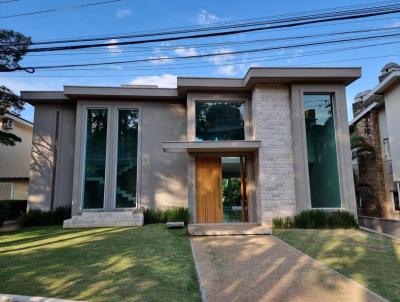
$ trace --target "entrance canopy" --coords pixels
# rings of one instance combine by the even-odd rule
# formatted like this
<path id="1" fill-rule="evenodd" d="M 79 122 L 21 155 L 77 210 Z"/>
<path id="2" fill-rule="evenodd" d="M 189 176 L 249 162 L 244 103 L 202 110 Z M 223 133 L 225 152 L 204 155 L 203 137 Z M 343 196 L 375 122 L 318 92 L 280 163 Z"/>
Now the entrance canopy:
<path id="1" fill-rule="evenodd" d="M 247 152 L 254 151 L 258 150 L 261 146 L 261 141 L 251 140 L 245 141 L 199 141 L 177 142 L 163 142 L 162 147 L 164 151 L 170 153 L 187 152 L 191 153 L 192 152 Z"/>

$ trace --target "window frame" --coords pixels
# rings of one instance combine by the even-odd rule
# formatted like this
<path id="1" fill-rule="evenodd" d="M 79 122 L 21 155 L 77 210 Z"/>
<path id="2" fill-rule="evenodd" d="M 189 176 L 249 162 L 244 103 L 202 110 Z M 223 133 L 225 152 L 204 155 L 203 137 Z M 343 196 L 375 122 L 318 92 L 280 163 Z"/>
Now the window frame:
<path id="1" fill-rule="evenodd" d="M 78 215 L 85 212 L 107 212 L 130 211 L 140 209 L 141 205 L 141 171 L 142 165 L 141 161 L 142 151 L 142 120 L 143 102 L 128 103 L 121 101 L 98 101 L 94 102 L 89 100 L 82 100 L 77 103 L 76 127 L 75 140 L 75 150 L 74 174 L 72 204 L 72 215 Z M 117 108 L 126 109 L 134 109 L 139 111 L 138 138 L 137 175 L 136 208 L 116 208 L 115 203 L 115 193 L 114 176 L 116 169 L 114 160 L 115 156 L 116 132 L 118 121 L 114 116 L 118 112 Z M 87 109 L 107 109 L 107 135 L 105 184 L 103 208 L 93 209 L 83 209 L 84 175 L 86 145 L 87 119 Z"/>
<path id="2" fill-rule="evenodd" d="M 201 143 L 201 141 L 196 141 L 196 102 L 222 102 L 220 103 L 229 102 L 244 102 L 244 140 L 237 140 L 240 141 L 245 141 L 251 139 L 252 135 L 251 123 L 250 122 L 251 118 L 250 105 L 250 98 L 248 95 L 241 93 L 236 94 L 218 93 L 188 93 L 187 98 L 187 136 L 189 141 Z"/>
<path id="3" fill-rule="evenodd" d="M 102 105 L 97 106 L 83 106 L 83 115 L 82 138 L 82 153 L 80 169 L 80 192 L 79 210 L 87 212 L 94 212 L 103 211 L 106 207 L 107 190 L 106 190 L 108 182 L 109 158 L 109 140 L 111 127 L 110 122 L 111 122 L 110 111 L 110 106 Z M 104 183 L 103 202 L 103 206 L 100 208 L 96 208 L 88 209 L 84 208 L 84 197 L 85 175 L 86 150 L 87 140 L 87 130 L 88 110 L 93 109 L 107 109 L 107 120 L 106 143 L 106 151 L 105 166 Z"/>
<path id="4" fill-rule="evenodd" d="M 318 91 L 312 92 L 308 91 L 302 93 L 301 101 L 302 105 L 302 109 L 304 128 L 305 149 L 306 167 L 307 181 L 309 201 L 309 205 L 310 209 L 330 210 L 334 209 L 338 209 L 342 208 L 343 204 L 343 200 L 341 184 L 341 172 L 339 166 L 339 161 L 340 159 L 338 153 L 339 153 L 338 146 L 338 133 L 336 115 L 336 99 L 335 92 L 322 92 Z M 305 95 L 328 95 L 331 97 L 333 122 L 334 126 L 335 136 L 335 150 L 337 163 L 338 181 L 339 187 L 340 205 L 337 207 L 313 207 L 311 197 L 311 189 L 310 176 L 308 164 L 308 155 L 307 140 L 307 136 L 305 118 Z"/>
<path id="5" fill-rule="evenodd" d="M 308 156 L 306 150 L 306 145 L 305 120 L 303 96 L 305 93 L 324 94 L 329 93 L 333 95 L 334 118 L 336 147 L 338 161 L 339 179 L 340 194 L 341 200 L 341 207 L 355 213 L 357 212 L 352 169 L 352 161 L 350 145 L 350 139 L 347 118 L 347 108 L 345 84 L 337 83 L 332 83 L 300 84 L 292 84 L 290 90 L 290 96 L 292 139 L 294 154 L 295 180 L 296 212 L 308 209 L 312 209 L 311 204 L 311 200 L 308 169 Z M 325 210 L 329 210 L 329 208 L 321 208 Z"/>
<path id="6" fill-rule="evenodd" d="M 113 174 L 111 175 L 113 182 L 113 184 L 110 191 L 112 195 L 111 204 L 111 210 L 114 212 L 121 211 L 125 211 L 139 209 L 140 183 L 140 167 L 139 167 L 141 160 L 140 161 L 141 151 L 141 122 L 142 118 L 141 116 L 142 110 L 138 106 L 126 105 L 115 105 L 113 109 L 113 127 L 114 129 L 113 134 L 112 166 L 113 168 L 111 172 Z M 119 131 L 118 122 L 118 116 L 120 110 L 138 110 L 138 121 L 137 154 L 136 184 L 136 203 L 135 207 L 130 207 L 120 208 L 116 206 L 116 199 L 117 177 L 117 171 L 118 149 L 118 129 Z"/>
<path id="7" fill-rule="evenodd" d="M 244 139 L 242 140 L 233 140 L 236 141 L 245 141 L 246 139 L 246 113 L 247 109 L 246 107 L 247 105 L 245 100 L 234 99 L 230 100 L 223 100 L 219 99 L 211 100 L 199 99 L 195 99 L 194 102 L 195 112 L 194 123 L 194 132 L 195 130 L 194 137 L 194 141 L 199 142 L 203 142 L 197 140 L 196 125 L 197 122 L 196 117 L 196 104 L 199 103 L 242 103 L 243 105 L 244 110 L 243 115 L 243 120 L 244 124 L 243 127 L 244 135 Z M 229 140 L 216 140 L 219 141 L 231 141 Z M 205 141 L 214 141 L 212 140 L 202 140 Z"/>

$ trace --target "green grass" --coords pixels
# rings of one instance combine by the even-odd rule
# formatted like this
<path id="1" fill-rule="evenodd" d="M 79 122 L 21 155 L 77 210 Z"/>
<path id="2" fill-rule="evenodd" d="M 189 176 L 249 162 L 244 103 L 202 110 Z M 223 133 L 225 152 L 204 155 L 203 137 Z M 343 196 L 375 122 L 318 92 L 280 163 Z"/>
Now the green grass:
<path id="1" fill-rule="evenodd" d="M 200 296 L 188 237 L 185 230 L 167 230 L 164 225 L 148 225 L 140 228 L 114 228 L 67 230 L 57 227 L 43 227 L 29 228 L 7 233 L 0 233 L 0 293 L 46 296 L 80 300 L 103 301 L 200 301 Z"/>
<path id="2" fill-rule="evenodd" d="M 392 302 L 400 301 L 400 241 L 393 240 L 378 234 L 374 234 L 359 230 L 333 230 L 291 229 L 289 230 L 274 230 L 274 235 L 300 250 L 330 267 L 356 281 L 385 298 Z"/>

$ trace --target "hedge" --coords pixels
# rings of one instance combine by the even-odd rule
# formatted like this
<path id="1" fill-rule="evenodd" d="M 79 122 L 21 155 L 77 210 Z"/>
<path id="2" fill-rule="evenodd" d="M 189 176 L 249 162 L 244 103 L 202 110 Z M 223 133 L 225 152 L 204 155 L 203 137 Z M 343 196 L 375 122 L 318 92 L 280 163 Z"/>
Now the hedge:
<path id="1" fill-rule="evenodd" d="M 71 207 L 59 207 L 54 210 L 47 211 L 43 211 L 39 209 L 34 209 L 30 210 L 22 215 L 18 219 L 18 223 L 21 227 L 40 226 L 58 225 L 62 225 L 64 220 L 71 218 Z"/>
<path id="2" fill-rule="evenodd" d="M 172 222 L 183 221 L 187 225 L 189 221 L 190 217 L 188 208 L 182 207 L 174 207 L 163 210 L 158 208 L 151 208 L 145 209 L 144 214 L 144 224 L 161 223 Z"/>
<path id="3" fill-rule="evenodd" d="M 346 210 L 337 209 L 339 210 L 306 210 L 301 212 L 293 217 L 274 217 L 272 221 L 273 228 L 278 229 L 289 228 L 312 229 L 327 229 L 342 228 L 346 229 L 351 228 L 358 228 L 358 224 L 355 216 L 350 212 Z"/>

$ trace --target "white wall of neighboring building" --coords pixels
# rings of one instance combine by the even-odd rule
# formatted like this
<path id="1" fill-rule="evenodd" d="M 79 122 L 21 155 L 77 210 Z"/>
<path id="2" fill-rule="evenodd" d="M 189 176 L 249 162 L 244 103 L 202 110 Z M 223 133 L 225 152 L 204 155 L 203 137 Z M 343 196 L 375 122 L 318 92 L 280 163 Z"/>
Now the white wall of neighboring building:
<path id="1" fill-rule="evenodd" d="M 20 137 L 22 141 L 14 146 L 10 146 L 0 145 L 0 178 L 25 178 L 29 177 L 30 161 L 31 156 L 32 136 L 32 130 L 33 126 L 28 122 L 21 120 L 17 117 L 10 116 L 6 117 L 13 119 L 14 123 L 13 129 L 4 129 L 3 125 L 3 121 L 4 117 L 1 118 L 1 122 L 0 129 L 5 132 L 12 133 Z"/>
<path id="2" fill-rule="evenodd" d="M 400 85 L 395 85 L 394 87 L 386 92 L 384 96 L 385 100 L 386 115 L 388 135 L 390 139 L 390 144 L 391 156 L 393 172 L 393 180 L 398 182 L 400 179 L 400 122 Z"/>

